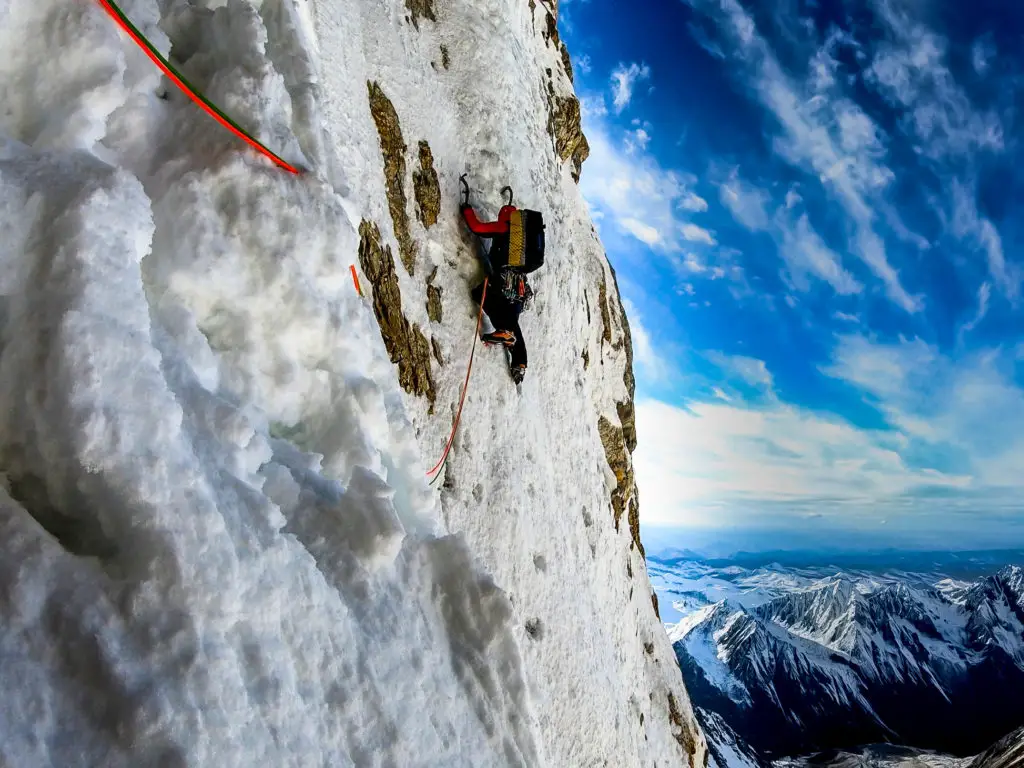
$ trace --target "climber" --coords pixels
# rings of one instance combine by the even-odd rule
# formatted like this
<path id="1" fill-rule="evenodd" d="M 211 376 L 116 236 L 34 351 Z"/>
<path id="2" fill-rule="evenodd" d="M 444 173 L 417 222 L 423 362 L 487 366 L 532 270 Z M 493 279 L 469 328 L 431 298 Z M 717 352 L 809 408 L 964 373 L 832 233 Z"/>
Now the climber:
<path id="1" fill-rule="evenodd" d="M 497 222 L 481 222 L 469 202 L 469 188 L 464 176 L 459 179 L 463 185 L 465 198 L 460 202 L 460 211 L 469 229 L 479 237 L 491 240 L 490 249 L 485 253 L 481 250 L 479 255 L 489 282 L 483 309 L 495 330 L 480 337 L 485 343 L 502 345 L 509 353 L 510 373 L 515 384 L 521 384 L 527 367 L 527 352 L 519 322 L 520 313 L 530 305 L 534 292 L 525 275 L 544 264 L 544 226 L 541 215 L 537 212 L 517 209 L 512 205 L 512 191 L 508 186 L 501 191 L 509 193 L 509 203 L 500 209 Z M 483 281 L 471 291 L 475 304 L 480 304 L 484 288 Z"/>

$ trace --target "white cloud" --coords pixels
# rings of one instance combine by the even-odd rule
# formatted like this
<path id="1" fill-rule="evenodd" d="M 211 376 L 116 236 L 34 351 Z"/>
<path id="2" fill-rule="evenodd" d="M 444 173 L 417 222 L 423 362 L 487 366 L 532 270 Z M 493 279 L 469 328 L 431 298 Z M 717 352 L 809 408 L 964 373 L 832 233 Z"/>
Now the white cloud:
<path id="1" fill-rule="evenodd" d="M 907 445 L 917 444 L 919 449 L 958 455 L 960 463 L 968 464 L 975 486 L 1011 486 L 1024 491 L 1024 407 L 1024 391 L 1014 382 L 1014 355 L 1002 350 L 980 350 L 954 359 L 943 354 L 935 347 L 917 339 L 884 344 L 858 335 L 841 336 L 831 364 L 822 370 L 825 374 L 845 381 L 863 390 L 879 407 Z M 984 292 L 979 290 L 979 301 L 984 300 Z"/>
<path id="2" fill-rule="evenodd" d="M 950 187 L 953 200 L 953 209 L 951 219 L 951 228 L 954 235 L 972 244 L 985 252 L 988 270 L 993 281 L 1008 298 L 1016 299 L 1020 293 L 1021 277 L 1019 270 L 1013 264 L 1007 264 L 1000 236 L 994 225 L 986 218 L 980 216 L 974 201 L 975 191 L 955 180 Z"/>
<path id="3" fill-rule="evenodd" d="M 619 224 L 629 233 L 639 240 L 652 247 L 660 244 L 662 241 L 659 231 L 655 228 L 635 219 L 626 217 L 619 220 Z"/>
<path id="4" fill-rule="evenodd" d="M 783 503 L 792 510 L 800 510 L 802 505 L 870 509 L 876 502 L 899 496 L 921 485 L 958 487 L 966 483 L 965 477 L 927 474 L 908 467 L 899 454 L 887 445 L 887 434 L 858 429 L 839 419 L 778 402 L 758 409 L 728 402 L 696 403 L 685 410 L 652 400 L 641 400 L 637 407 L 638 447 L 633 459 L 643 496 L 645 521 L 651 524 L 709 525 L 722 523 L 721 507 L 751 509 L 770 503 Z"/>
<path id="5" fill-rule="evenodd" d="M 978 293 L 978 308 L 973 318 L 961 327 L 958 334 L 961 340 L 968 333 L 974 330 L 982 321 L 986 316 L 988 311 L 991 291 L 991 283 L 985 282 L 980 287 Z"/>
<path id="6" fill-rule="evenodd" d="M 609 113 L 603 95 L 584 94 L 580 96 L 581 112 L 584 119 L 597 119 L 605 116 Z"/>
<path id="7" fill-rule="evenodd" d="M 626 133 L 625 146 L 627 153 L 632 154 L 638 151 L 646 150 L 650 141 L 650 134 L 642 127 Z"/>
<path id="8" fill-rule="evenodd" d="M 613 100 L 613 105 L 616 113 L 620 113 L 628 106 L 632 99 L 634 89 L 637 83 L 650 78 L 650 68 L 645 64 L 634 63 L 628 65 L 620 64 L 612 73 L 611 77 Z"/>
<path id="9" fill-rule="evenodd" d="M 602 235 L 608 234 L 607 221 L 613 221 L 619 231 L 667 254 L 679 253 L 685 244 L 694 240 L 707 244 L 709 239 L 714 242 L 709 232 L 689 221 L 689 216 L 707 205 L 691 189 L 697 177 L 663 168 L 649 152 L 627 141 L 635 131 L 623 132 L 608 124 L 596 109 L 584 112 L 584 127 L 592 151 L 581 179 L 580 188 L 593 213 L 603 213 L 606 222 Z"/>
<path id="10" fill-rule="evenodd" d="M 729 175 L 728 180 L 719 185 L 719 198 L 721 202 L 730 212 L 738 223 L 753 231 L 763 231 L 768 229 L 770 220 L 766 209 L 771 204 L 771 196 L 767 191 L 745 182 L 740 179 L 738 169 L 734 168 Z"/>
<path id="11" fill-rule="evenodd" d="M 691 223 L 685 223 L 680 226 L 680 232 L 685 239 L 690 242 L 702 243 L 711 246 L 716 245 L 716 241 L 709 231 L 701 227 Z"/>
<path id="12" fill-rule="evenodd" d="M 920 339 L 885 344 L 853 333 L 841 338 L 824 373 L 861 390 L 885 414 L 891 429 L 862 429 L 836 416 L 816 412 L 770 397 L 757 406 L 741 402 L 725 383 L 711 388 L 710 400 L 681 407 L 644 399 L 637 405 L 638 451 L 633 455 L 648 522 L 690 525 L 720 525 L 725 511 L 771 510 L 774 525 L 780 512 L 825 511 L 853 521 L 873 512 L 906 510 L 916 506 L 915 499 L 929 495 L 928 509 L 938 525 L 940 514 L 967 504 L 997 506 L 1020 513 L 1024 479 L 1024 392 L 1014 381 L 1015 351 L 987 350 L 954 360 Z M 710 353 L 707 357 L 722 369 L 726 380 L 740 381 L 773 395 L 773 376 L 761 360 Z"/>
<path id="13" fill-rule="evenodd" d="M 837 311 L 832 314 L 834 319 L 846 322 L 855 323 L 859 323 L 860 319 L 857 315 L 846 313 L 841 311 Z"/>
<path id="14" fill-rule="evenodd" d="M 832 250 L 810 224 L 807 214 L 802 214 L 794 221 L 787 212 L 802 200 L 792 189 L 787 194 L 785 207 L 778 208 L 773 218 L 769 216 L 767 208 L 771 203 L 771 198 L 767 191 L 744 181 L 740 176 L 738 168 L 730 170 L 728 180 L 719 185 L 720 199 L 736 220 L 751 231 L 766 231 L 775 239 L 779 255 L 786 265 L 786 275 L 793 288 L 805 292 L 812 288 L 808 276 L 828 282 L 839 295 L 859 294 L 864 287 L 841 265 L 841 257 Z M 795 301 L 794 297 L 787 297 L 787 301 Z"/>
<path id="15" fill-rule="evenodd" d="M 917 312 L 921 307 L 920 298 L 911 295 L 905 290 L 895 269 L 889 264 L 883 241 L 874 230 L 874 200 L 893 177 L 884 163 L 884 145 L 881 132 L 864 112 L 849 100 L 831 97 L 831 80 L 818 76 L 801 85 L 787 76 L 767 43 L 758 33 L 754 21 L 736 0 L 687 0 L 693 5 L 706 11 L 730 39 L 732 52 L 745 66 L 751 84 L 761 103 L 776 119 L 782 130 L 775 140 L 776 152 L 793 165 L 815 175 L 840 204 L 852 223 L 851 251 L 860 258 L 883 283 L 890 301 L 908 312 Z"/>
<path id="16" fill-rule="evenodd" d="M 837 294 L 844 295 L 860 293 L 863 287 L 851 274 L 842 267 L 840 256 L 830 249 L 810 224 L 807 214 L 802 214 L 793 225 L 780 219 L 782 241 L 779 246 L 780 253 L 787 266 L 788 276 L 795 289 L 806 292 L 811 288 L 806 276 L 811 275 L 830 284 Z"/>
<path id="17" fill-rule="evenodd" d="M 589 74 L 592 70 L 592 62 L 589 55 L 585 55 L 573 60 L 574 69 L 583 74 Z"/>
<path id="18" fill-rule="evenodd" d="M 706 212 L 708 209 L 708 203 L 700 196 L 692 192 L 685 192 L 678 204 L 681 209 L 692 212 Z"/>
<path id="19" fill-rule="evenodd" d="M 865 79 L 894 105 L 904 109 L 909 126 L 913 129 L 921 151 L 929 157 L 938 158 L 953 155 L 967 155 L 977 150 L 1001 151 L 1004 145 L 1004 131 L 998 116 L 991 112 L 980 112 L 975 110 L 965 92 L 957 84 L 946 64 L 947 41 L 908 17 L 904 10 L 887 0 L 875 0 L 874 6 L 885 27 L 889 41 L 879 46 Z M 975 46 L 974 66 L 987 67 L 986 50 Z"/>
<path id="20" fill-rule="evenodd" d="M 710 353 L 707 358 L 728 373 L 740 379 L 748 385 L 760 388 L 768 392 L 773 392 L 774 380 L 764 361 L 754 358 L 743 356 L 728 356 L 717 353 Z"/>

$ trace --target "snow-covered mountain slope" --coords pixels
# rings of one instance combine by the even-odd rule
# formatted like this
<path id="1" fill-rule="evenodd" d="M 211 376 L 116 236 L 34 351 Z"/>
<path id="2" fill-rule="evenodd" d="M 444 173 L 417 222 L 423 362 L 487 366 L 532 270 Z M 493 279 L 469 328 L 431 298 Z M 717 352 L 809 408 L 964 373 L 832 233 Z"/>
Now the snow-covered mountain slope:
<path id="1" fill-rule="evenodd" d="M 709 768 L 766 768 L 769 764 L 738 735 L 728 724 L 722 716 L 715 712 L 697 708 L 696 713 L 708 743 L 709 759 Z"/>
<path id="2" fill-rule="evenodd" d="M 1020 728 L 1001 739 L 982 753 L 972 757 L 960 758 L 935 752 L 885 744 L 868 745 L 849 751 L 836 750 L 801 758 L 783 758 L 772 763 L 773 768 L 1019 768 L 1024 765 L 1024 728 Z M 744 759 L 735 760 L 735 768 L 746 768 L 750 764 Z"/>
<path id="3" fill-rule="evenodd" d="M 1024 727 L 1021 727 L 1000 740 L 969 763 L 967 768 L 1019 768 L 1024 765 Z"/>
<path id="4" fill-rule="evenodd" d="M 895 581 L 892 574 L 854 578 L 841 574 L 782 590 L 777 585 L 794 579 L 768 579 L 763 590 L 777 590 L 777 595 L 747 608 L 724 599 L 688 615 L 669 631 L 689 688 L 699 708 L 716 712 L 756 752 L 765 756 L 794 754 L 884 740 L 964 755 L 975 753 L 1024 720 L 1024 705 L 1014 692 L 1024 685 L 1024 670 L 1019 651 L 1024 638 L 1020 566 L 1009 566 L 966 587 L 933 577 L 941 588 L 929 587 L 922 575 Z M 706 726 L 711 749 L 715 753 L 715 729 Z"/>
<path id="5" fill-rule="evenodd" d="M 0 5 L 0 401 L 0 688 L 0 754 L 5 765 L 701 766 L 706 753 L 645 573 L 630 455 L 634 442 L 630 335 L 615 283 L 573 179 L 587 153 L 564 53 L 548 4 L 531 0 L 200 0 L 125 0 L 124 12 L 209 98 L 305 173 L 292 177 L 251 152 L 187 101 L 93 2 L 11 0 Z M 457 439 L 439 491 L 425 480 L 449 433 L 476 321 L 468 291 L 480 272 L 457 216 L 457 177 L 468 169 L 483 213 L 495 212 L 504 183 L 548 221 L 548 265 L 536 277 L 537 307 L 523 322 L 532 362 L 520 396 L 495 350 L 480 350 Z M 357 297 L 348 268 L 356 263 L 366 299 Z"/>

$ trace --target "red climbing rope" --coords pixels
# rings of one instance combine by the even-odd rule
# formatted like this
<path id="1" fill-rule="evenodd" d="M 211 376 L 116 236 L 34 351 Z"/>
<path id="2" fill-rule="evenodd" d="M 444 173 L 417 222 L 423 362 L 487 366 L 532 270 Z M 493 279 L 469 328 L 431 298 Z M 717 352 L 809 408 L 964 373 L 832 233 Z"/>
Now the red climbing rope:
<path id="1" fill-rule="evenodd" d="M 488 281 L 485 277 L 472 348 L 466 375 L 463 384 L 458 407 L 451 432 L 442 456 L 438 463 L 427 473 L 428 477 L 438 472 L 445 463 L 453 443 L 460 420 L 470 377 L 476 346 L 477 339 L 479 338 L 485 298 L 488 285 Z M 436 480 L 439 474 L 434 479 Z"/>
<path id="2" fill-rule="evenodd" d="M 162 54 L 149 42 L 120 9 L 113 0 L 97 0 L 121 28 L 174 83 L 200 107 L 223 126 L 285 170 L 297 175 L 299 171 L 246 132 L 233 120 L 207 99 L 178 72 Z"/>

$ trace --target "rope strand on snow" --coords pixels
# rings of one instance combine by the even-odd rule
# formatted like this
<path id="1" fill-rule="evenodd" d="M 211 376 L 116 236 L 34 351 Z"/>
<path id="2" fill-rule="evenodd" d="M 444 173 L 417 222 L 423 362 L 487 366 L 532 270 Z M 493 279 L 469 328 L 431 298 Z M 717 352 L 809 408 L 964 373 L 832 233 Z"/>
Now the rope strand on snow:
<path id="1" fill-rule="evenodd" d="M 485 277 L 472 348 L 466 375 L 463 384 L 458 407 L 451 432 L 442 456 L 438 463 L 428 472 L 427 476 L 435 475 L 434 479 L 430 481 L 432 485 L 440 475 L 439 471 L 445 463 L 451 449 L 461 417 L 462 412 L 471 372 L 478 338 L 479 338 L 482 321 L 483 309 L 489 280 Z"/>
<path id="2" fill-rule="evenodd" d="M 299 171 L 241 128 L 238 124 L 205 97 L 179 72 L 170 63 L 142 34 L 132 23 L 113 0 L 97 0 L 121 28 L 174 83 L 200 107 L 223 126 L 282 168 L 294 174 L 299 174 Z"/>

